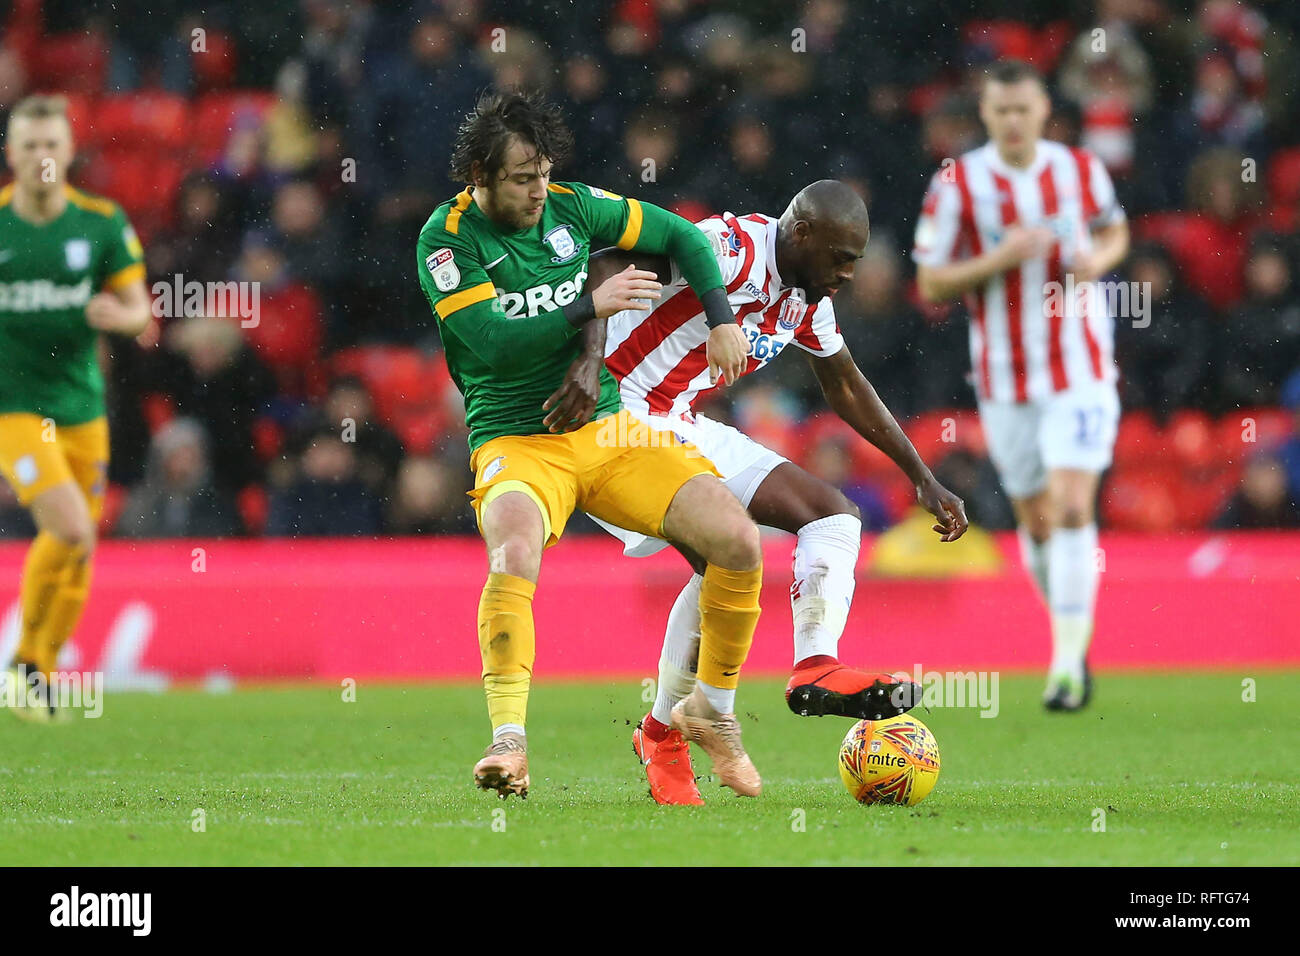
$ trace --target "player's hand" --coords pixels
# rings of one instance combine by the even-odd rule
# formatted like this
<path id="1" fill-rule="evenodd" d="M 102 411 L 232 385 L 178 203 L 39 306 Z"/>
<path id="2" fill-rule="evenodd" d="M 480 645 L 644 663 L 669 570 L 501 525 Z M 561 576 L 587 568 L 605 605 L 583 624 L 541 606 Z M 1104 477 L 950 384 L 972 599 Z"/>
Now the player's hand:
<path id="1" fill-rule="evenodd" d="M 88 300 L 85 309 L 87 324 L 95 330 L 105 332 L 115 332 L 121 327 L 123 309 L 119 300 L 110 293 L 101 292 L 94 295 Z"/>
<path id="2" fill-rule="evenodd" d="M 963 535 L 968 527 L 968 520 L 965 513 L 963 501 L 932 477 L 917 486 L 917 502 L 937 518 L 938 523 L 932 529 L 940 534 L 943 542 L 955 541 Z"/>
<path id="3" fill-rule="evenodd" d="M 585 351 L 571 363 L 560 387 L 543 403 L 543 411 L 550 410 L 542 422 L 551 433 L 574 431 L 589 422 L 594 413 L 600 394 L 599 372 L 603 362 L 602 356 Z"/>
<path id="4" fill-rule="evenodd" d="M 1073 276 L 1076 283 L 1091 282 L 1101 277 L 1102 271 L 1096 257 L 1090 253 L 1085 253 L 1076 257 L 1069 267 L 1069 271 Z"/>
<path id="5" fill-rule="evenodd" d="M 151 320 L 144 331 L 138 334 L 135 338 L 136 343 L 142 348 L 149 349 L 158 345 L 161 338 L 161 328 L 158 322 Z"/>
<path id="6" fill-rule="evenodd" d="M 610 277 L 593 291 L 593 302 L 597 319 L 602 320 L 624 310 L 648 311 L 659 297 L 662 287 L 655 272 L 637 269 L 635 264 L 629 264 L 624 270 Z"/>
<path id="7" fill-rule="evenodd" d="M 1045 226 L 1026 227 L 1022 226 L 1012 226 L 1006 232 L 995 250 L 1003 270 L 1014 268 L 1029 258 L 1045 255 L 1056 240 L 1055 234 Z"/>
<path id="8" fill-rule="evenodd" d="M 710 382 L 716 384 L 721 379 L 724 385 L 733 385 L 743 373 L 747 362 L 748 342 L 740 326 L 736 324 L 718 325 L 712 329 L 706 344 L 706 355 L 708 362 Z"/>

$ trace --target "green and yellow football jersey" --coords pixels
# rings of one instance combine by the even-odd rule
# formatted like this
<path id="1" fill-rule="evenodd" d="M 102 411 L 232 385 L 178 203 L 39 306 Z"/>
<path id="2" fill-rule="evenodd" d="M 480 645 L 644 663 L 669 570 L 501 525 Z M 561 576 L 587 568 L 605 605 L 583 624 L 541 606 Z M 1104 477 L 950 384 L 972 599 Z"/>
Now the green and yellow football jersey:
<path id="1" fill-rule="evenodd" d="M 104 415 L 104 384 L 97 360 L 96 345 L 99 333 L 87 324 L 84 308 L 93 294 L 144 278 L 143 251 L 135 232 L 117 204 L 65 186 L 68 203 L 63 213 L 48 224 L 35 225 L 20 218 L 12 211 L 12 184 L 0 191 L 0 413 L 31 412 L 65 425 L 81 424 Z"/>
<path id="2" fill-rule="evenodd" d="M 693 288 L 701 294 L 724 284 L 707 239 L 690 222 L 655 206 L 580 183 L 551 183 L 541 218 L 536 225 L 517 231 L 503 230 L 480 209 L 469 188 L 437 208 L 423 227 L 417 245 L 417 267 L 422 288 L 436 316 L 451 375 L 464 397 L 471 450 L 496 436 L 545 434 L 543 403 L 562 383 L 567 369 L 582 349 L 582 338 L 560 310 L 584 294 L 590 252 L 609 246 L 670 255 Z M 617 412 L 621 404 L 616 381 L 602 365 L 600 376 L 601 391 L 594 418 Z"/>

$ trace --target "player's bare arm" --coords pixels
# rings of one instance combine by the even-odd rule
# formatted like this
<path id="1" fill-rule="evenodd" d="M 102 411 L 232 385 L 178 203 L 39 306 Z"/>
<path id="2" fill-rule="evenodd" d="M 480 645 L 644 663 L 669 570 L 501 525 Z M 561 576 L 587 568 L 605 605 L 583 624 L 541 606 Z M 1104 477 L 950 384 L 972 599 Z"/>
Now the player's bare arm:
<path id="1" fill-rule="evenodd" d="M 1129 231 L 1127 220 L 1122 220 L 1092 231 L 1092 249 L 1071 266 L 1071 270 L 1077 282 L 1093 281 L 1105 275 L 1120 264 L 1127 255 L 1129 247 Z"/>
<path id="2" fill-rule="evenodd" d="M 834 355 L 824 358 L 810 357 L 812 365 L 828 405 L 861 436 L 890 457 L 915 486 L 918 502 L 937 518 L 935 528 L 945 542 L 955 541 L 965 533 L 968 523 L 962 500 L 937 481 L 878 394 L 856 365 L 848 349 L 844 348 Z"/>
<path id="3" fill-rule="evenodd" d="M 109 291 L 97 293 L 88 300 L 85 308 L 87 323 L 90 327 L 102 332 L 119 334 L 131 337 L 139 336 L 148 329 L 152 316 L 150 300 L 143 280 L 136 280 Z"/>

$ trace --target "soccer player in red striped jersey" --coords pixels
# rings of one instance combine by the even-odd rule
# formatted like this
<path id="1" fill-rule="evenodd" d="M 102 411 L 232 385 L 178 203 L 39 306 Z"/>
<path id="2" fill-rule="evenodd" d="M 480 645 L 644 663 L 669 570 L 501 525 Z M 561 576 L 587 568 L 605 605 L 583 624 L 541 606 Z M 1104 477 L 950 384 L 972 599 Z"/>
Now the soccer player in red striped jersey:
<path id="1" fill-rule="evenodd" d="M 737 430 L 693 411 L 698 399 L 716 386 L 720 375 L 707 356 L 708 331 L 701 303 L 670 263 L 653 265 L 666 284 L 653 311 L 624 311 L 609 318 L 605 364 L 619 381 L 624 406 L 648 426 L 691 442 L 714 463 L 727 486 L 758 523 L 796 534 L 792 599 L 795 668 L 785 693 L 794 713 L 876 719 L 905 712 L 916 700 L 916 686 L 886 674 L 869 673 L 843 665 L 836 655 L 854 591 L 861 527 L 858 509 L 838 490 Z M 801 190 L 779 220 L 762 214 L 716 216 L 697 224 L 713 246 L 732 309 L 749 345 L 743 375 L 762 369 L 791 344 L 808 354 L 830 407 L 867 440 L 889 455 L 915 484 L 918 500 L 939 519 L 934 529 L 951 542 L 967 529 L 962 501 L 937 482 L 849 354 L 837 327 L 831 297 L 852 275 L 869 239 L 868 213 L 860 197 L 842 182 L 824 179 Z M 694 661 L 700 638 L 700 560 L 681 548 L 697 572 L 682 590 L 669 615 L 654 705 L 634 733 L 634 746 L 646 769 L 652 795 L 659 803 L 700 803 L 686 744 L 668 725 L 673 705 L 692 691 L 696 680 Z M 627 555 L 642 556 L 662 549 L 666 542 L 599 522 L 624 542 Z M 621 268 L 632 258 L 621 254 L 602 257 L 606 268 Z"/>
<path id="2" fill-rule="evenodd" d="M 982 86 L 979 108 L 990 142 L 946 164 L 934 175 L 916 228 L 914 254 L 922 297 L 937 303 L 965 294 L 971 315 L 970 338 L 974 384 L 990 454 L 1016 515 L 1023 557 L 1050 611 L 1053 650 L 1043 704 L 1050 710 L 1079 710 L 1092 694 L 1086 656 L 1092 636 L 1097 585 L 1095 502 L 1100 474 L 1110 465 L 1119 417 L 1112 321 L 1096 281 L 1122 262 L 1129 246 L 1126 220 L 1104 166 L 1088 151 L 1040 139 L 1051 105 L 1042 79 L 1027 63 L 1005 61 L 992 66 Z"/>

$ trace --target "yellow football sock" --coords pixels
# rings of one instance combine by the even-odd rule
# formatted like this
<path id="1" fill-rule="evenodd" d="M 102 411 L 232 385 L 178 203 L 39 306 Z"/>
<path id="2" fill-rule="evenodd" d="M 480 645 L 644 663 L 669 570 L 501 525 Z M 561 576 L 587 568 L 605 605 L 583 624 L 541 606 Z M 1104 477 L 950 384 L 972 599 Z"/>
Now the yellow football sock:
<path id="1" fill-rule="evenodd" d="M 77 552 L 53 596 L 52 602 L 39 630 L 39 637 L 43 642 L 41 654 L 37 659 L 38 665 L 50 676 L 55 671 L 60 651 L 76 629 L 89 596 L 92 562 L 91 557 L 83 548 L 78 548 Z"/>
<path id="2" fill-rule="evenodd" d="M 749 651 L 760 612 L 759 597 L 762 580 L 762 568 L 746 571 L 735 571 L 708 564 L 704 575 L 700 593 L 701 637 L 697 674 L 698 680 L 721 689 L 734 689 L 738 686 L 739 673 Z"/>
<path id="3" fill-rule="evenodd" d="M 36 663 L 46 673 L 53 670 L 55 657 L 77 621 L 85 601 L 88 586 L 89 564 L 84 548 L 66 543 L 50 532 L 42 531 L 34 539 L 25 558 L 21 589 L 22 623 L 16 657 Z"/>
<path id="4" fill-rule="evenodd" d="M 490 719 L 494 730 L 504 724 L 524 725 L 533 664 L 535 657 L 535 637 L 532 603 L 536 585 L 526 579 L 502 573 L 490 573 L 482 593 L 478 613 L 478 633 L 483 665 L 482 676 Z"/>

